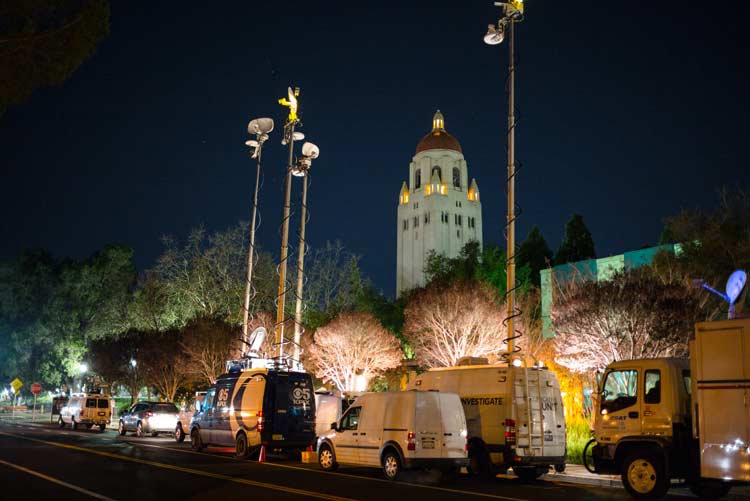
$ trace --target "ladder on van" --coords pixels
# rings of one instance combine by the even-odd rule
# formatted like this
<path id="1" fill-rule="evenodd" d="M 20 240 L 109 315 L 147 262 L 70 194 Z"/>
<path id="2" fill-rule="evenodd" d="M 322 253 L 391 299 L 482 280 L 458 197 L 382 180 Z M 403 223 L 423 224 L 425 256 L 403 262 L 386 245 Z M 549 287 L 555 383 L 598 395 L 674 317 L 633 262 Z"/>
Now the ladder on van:
<path id="1" fill-rule="evenodd" d="M 526 456 L 544 456 L 544 429 L 541 376 L 538 371 L 524 368 L 518 373 L 523 374 L 523 380 L 519 381 L 518 377 L 514 378 L 514 393 L 518 419 L 516 425 L 517 447 L 527 449 Z"/>

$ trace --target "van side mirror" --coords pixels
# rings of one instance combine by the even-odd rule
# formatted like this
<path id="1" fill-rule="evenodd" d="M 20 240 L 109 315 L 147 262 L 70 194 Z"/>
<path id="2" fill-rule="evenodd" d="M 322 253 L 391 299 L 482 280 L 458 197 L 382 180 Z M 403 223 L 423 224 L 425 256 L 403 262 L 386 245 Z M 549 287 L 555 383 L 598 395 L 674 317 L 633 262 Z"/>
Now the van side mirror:
<path id="1" fill-rule="evenodd" d="M 338 431 L 338 426 L 337 422 L 333 422 L 332 424 L 331 422 L 331 429 L 334 431 Z"/>

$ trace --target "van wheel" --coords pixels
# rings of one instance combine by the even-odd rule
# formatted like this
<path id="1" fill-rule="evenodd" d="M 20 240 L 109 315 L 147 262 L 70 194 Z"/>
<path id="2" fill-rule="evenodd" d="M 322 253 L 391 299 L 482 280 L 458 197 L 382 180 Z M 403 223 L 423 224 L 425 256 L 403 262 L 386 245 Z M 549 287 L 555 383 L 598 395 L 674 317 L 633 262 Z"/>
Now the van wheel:
<path id="1" fill-rule="evenodd" d="M 136 426 L 136 431 L 135 433 L 137 437 L 142 438 L 144 435 L 143 427 L 141 422 L 138 422 Z"/>
<path id="2" fill-rule="evenodd" d="M 118 426 L 118 432 L 120 436 L 122 436 L 126 435 L 126 430 L 124 426 L 124 424 L 122 420 L 120 420 Z"/>
<path id="3" fill-rule="evenodd" d="M 93 427 L 93 423 L 89 423 L 85 425 L 87 430 L 89 430 Z"/>
<path id="4" fill-rule="evenodd" d="M 236 441 L 235 454 L 238 459 L 246 459 L 249 453 L 248 450 L 248 446 L 247 437 L 244 433 L 240 432 L 237 436 Z"/>
<path id="5" fill-rule="evenodd" d="M 521 480 L 525 482 L 529 482 L 533 481 L 537 479 L 544 473 L 544 469 L 540 468 L 532 467 L 513 467 L 513 471 L 516 476 Z"/>
<path id="6" fill-rule="evenodd" d="M 621 479 L 625 488 L 632 497 L 637 500 L 659 499 L 665 496 L 669 486 L 669 482 L 666 476 L 663 461 L 653 454 L 648 452 L 636 451 L 626 457 L 622 465 Z"/>
<path id="7" fill-rule="evenodd" d="M 59 428 L 63 428 L 65 425 L 65 424 L 61 416 L 58 419 L 58 424 Z"/>
<path id="8" fill-rule="evenodd" d="M 330 446 L 326 444 L 320 446 L 318 457 L 320 467 L 325 471 L 334 471 L 338 468 L 338 464 L 335 460 L 335 457 L 332 450 Z"/>
<path id="9" fill-rule="evenodd" d="M 204 446 L 201 439 L 199 429 L 196 428 L 192 430 L 190 438 L 191 438 L 191 448 L 195 451 L 199 452 L 203 450 Z"/>
<path id="10" fill-rule="evenodd" d="M 483 447 L 474 447 L 469 450 L 468 456 L 469 458 L 469 463 L 467 469 L 470 475 L 476 478 L 491 479 L 495 477 L 489 455 Z"/>
<path id="11" fill-rule="evenodd" d="M 392 450 L 388 450 L 384 455 L 382 461 L 383 470 L 385 478 L 389 480 L 396 480 L 400 474 L 401 466 L 399 457 L 397 453 Z"/>
<path id="12" fill-rule="evenodd" d="M 185 434 L 180 424 L 176 424 L 175 434 L 175 438 L 176 442 L 181 443 L 183 442 L 185 438 Z"/>
<path id="13" fill-rule="evenodd" d="M 106 426 L 106 424 L 100 424 L 99 426 L 99 430 L 101 433 L 105 432 Z"/>

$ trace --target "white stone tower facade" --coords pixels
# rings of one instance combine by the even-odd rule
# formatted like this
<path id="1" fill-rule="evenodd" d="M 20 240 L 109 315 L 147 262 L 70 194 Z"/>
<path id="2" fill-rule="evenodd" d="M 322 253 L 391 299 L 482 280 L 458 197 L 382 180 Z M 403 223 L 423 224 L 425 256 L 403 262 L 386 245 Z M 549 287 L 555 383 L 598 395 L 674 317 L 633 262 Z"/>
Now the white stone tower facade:
<path id="1" fill-rule="evenodd" d="M 409 168 L 409 181 L 403 183 L 399 196 L 397 231 L 397 296 L 408 290 L 425 285 L 425 265 L 430 251 L 452 258 L 457 256 L 466 243 L 476 240 L 482 247 L 482 221 L 479 191 L 475 178 L 469 181 L 467 166 L 459 142 L 445 130 L 444 118 L 438 109 L 433 118 L 432 130 L 419 142 Z"/>

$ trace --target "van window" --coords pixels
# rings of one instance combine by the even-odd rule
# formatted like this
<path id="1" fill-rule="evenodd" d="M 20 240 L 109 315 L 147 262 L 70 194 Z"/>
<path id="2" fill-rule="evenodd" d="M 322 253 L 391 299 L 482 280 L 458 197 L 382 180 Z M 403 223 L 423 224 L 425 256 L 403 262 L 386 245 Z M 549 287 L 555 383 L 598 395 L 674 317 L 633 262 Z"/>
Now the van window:
<path id="1" fill-rule="evenodd" d="M 361 409 L 360 405 L 356 407 L 351 407 L 343 417 L 342 416 L 340 430 L 357 430 Z"/>
<path id="2" fill-rule="evenodd" d="M 153 406 L 153 411 L 156 413 L 178 413 L 179 411 L 175 405 L 170 403 L 160 403 Z"/>
<path id="3" fill-rule="evenodd" d="M 87 398 L 86 401 L 86 407 L 89 408 L 96 408 L 97 406 L 97 399 L 93 398 Z"/>
<path id="4" fill-rule="evenodd" d="M 691 377 L 690 370 L 688 369 L 683 369 L 682 374 L 683 382 L 688 396 L 691 396 Z"/>
<path id="5" fill-rule="evenodd" d="M 644 383 L 644 402 L 648 404 L 656 404 L 660 403 L 661 384 L 660 377 L 660 370 L 656 369 L 650 369 L 645 372 Z"/>
<path id="6" fill-rule="evenodd" d="M 602 400 L 601 407 L 602 411 L 613 412 L 634 405 L 637 401 L 637 388 L 638 370 L 616 370 L 607 373 L 604 383 L 601 396 Z"/>
<path id="7" fill-rule="evenodd" d="M 109 406 L 109 404 L 108 400 L 104 399 L 98 399 L 97 402 L 97 407 L 100 408 L 108 408 Z"/>
<path id="8" fill-rule="evenodd" d="M 211 388 L 207 393 L 205 398 L 203 402 L 202 411 L 209 411 L 213 409 L 215 404 L 214 399 L 216 391 L 215 388 Z"/>

